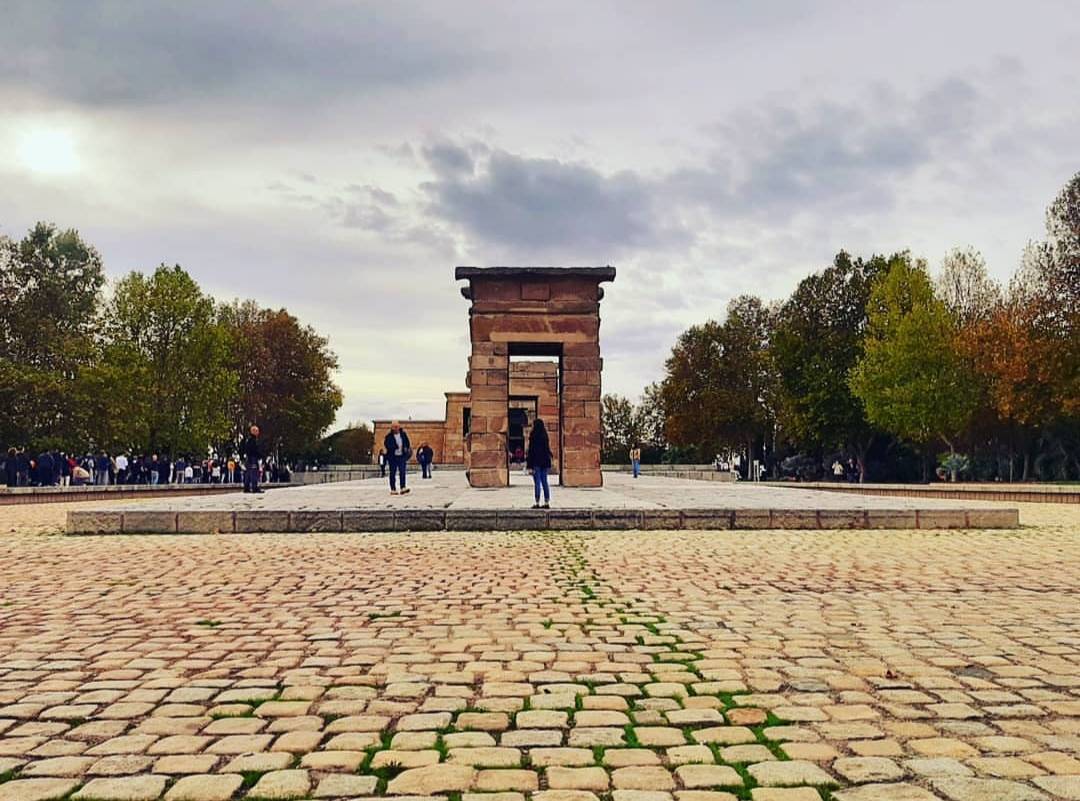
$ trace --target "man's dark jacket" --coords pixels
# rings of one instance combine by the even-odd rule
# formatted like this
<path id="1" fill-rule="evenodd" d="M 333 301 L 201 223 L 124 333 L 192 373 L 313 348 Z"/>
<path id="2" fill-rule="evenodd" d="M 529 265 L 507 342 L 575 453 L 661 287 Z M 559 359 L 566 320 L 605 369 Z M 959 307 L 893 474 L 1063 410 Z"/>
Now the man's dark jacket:
<path id="1" fill-rule="evenodd" d="M 387 433 L 384 439 L 384 448 L 387 454 L 388 458 L 393 458 L 397 448 L 393 431 Z M 403 428 L 398 431 L 402 439 L 402 449 L 404 458 L 408 458 L 411 453 L 411 445 L 407 434 Z"/>
<path id="2" fill-rule="evenodd" d="M 249 434 L 243 443 L 242 452 L 246 465 L 256 465 L 260 457 L 260 452 L 258 438 Z"/>

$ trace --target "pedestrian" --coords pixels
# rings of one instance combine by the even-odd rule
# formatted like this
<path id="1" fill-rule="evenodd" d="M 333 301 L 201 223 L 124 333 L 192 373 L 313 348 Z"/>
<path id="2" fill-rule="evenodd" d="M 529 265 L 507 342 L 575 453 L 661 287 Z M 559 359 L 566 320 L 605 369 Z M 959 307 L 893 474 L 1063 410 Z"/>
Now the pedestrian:
<path id="1" fill-rule="evenodd" d="M 5 481 L 8 487 L 18 487 L 18 450 L 14 447 L 8 447 L 7 454 L 4 465 L 5 469 Z"/>
<path id="2" fill-rule="evenodd" d="M 844 466 L 839 459 L 835 459 L 831 467 L 834 481 L 838 482 L 843 480 L 845 472 Z"/>
<path id="3" fill-rule="evenodd" d="M 95 465 L 95 484 L 105 486 L 109 486 L 111 460 L 107 452 L 102 450 L 96 460 Z"/>
<path id="4" fill-rule="evenodd" d="M 256 425 L 252 425 L 248 436 L 243 444 L 242 453 L 245 463 L 245 473 L 244 492 L 261 493 L 258 485 L 259 477 L 259 467 L 260 451 L 258 439 L 261 429 Z"/>
<path id="5" fill-rule="evenodd" d="M 385 477 L 387 468 L 387 454 L 385 449 L 380 449 L 378 456 L 378 462 L 380 473 L 380 477 Z"/>
<path id="6" fill-rule="evenodd" d="M 37 458 L 37 465 L 36 482 L 38 486 L 44 487 L 53 485 L 53 472 L 54 464 L 52 454 L 48 451 L 43 451 Z"/>
<path id="7" fill-rule="evenodd" d="M 384 447 L 389 459 L 389 475 L 390 491 L 391 495 L 406 494 L 410 492 L 406 485 L 407 463 L 411 453 L 411 445 L 407 434 L 398 421 L 393 420 L 389 431 L 384 439 Z M 400 479 L 400 493 L 397 487 L 398 479 Z"/>
<path id="8" fill-rule="evenodd" d="M 638 478 L 640 474 L 641 451 L 639 446 L 636 443 L 630 450 L 629 454 L 631 462 L 633 478 Z"/>
<path id="9" fill-rule="evenodd" d="M 16 456 L 16 486 L 29 486 L 31 461 L 25 447 L 20 448 Z"/>
<path id="10" fill-rule="evenodd" d="M 417 451 L 417 458 L 422 470 L 422 479 L 431 479 L 431 467 L 434 455 L 433 449 L 425 442 Z"/>
<path id="11" fill-rule="evenodd" d="M 541 508 L 540 498 L 542 489 L 544 500 L 542 508 L 550 508 L 550 490 L 548 480 L 548 473 L 552 465 L 552 455 L 548 436 L 545 425 L 541 419 L 537 418 L 530 432 L 528 448 L 526 456 L 526 466 L 532 474 L 534 485 L 534 503 L 533 508 Z"/>

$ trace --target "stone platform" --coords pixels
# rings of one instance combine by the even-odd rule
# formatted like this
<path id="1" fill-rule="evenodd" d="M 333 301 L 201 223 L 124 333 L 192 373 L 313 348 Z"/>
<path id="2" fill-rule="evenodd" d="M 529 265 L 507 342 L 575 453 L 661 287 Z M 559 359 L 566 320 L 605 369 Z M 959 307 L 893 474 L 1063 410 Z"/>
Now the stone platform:
<path id="1" fill-rule="evenodd" d="M 86 505 L 67 513 L 67 531 L 73 534 L 163 533 L 336 532 L 640 529 L 651 530 L 713 529 L 909 529 L 1014 528 L 1019 525 L 1019 510 L 999 505 L 946 500 L 863 496 L 746 484 L 730 484 L 645 476 L 636 480 L 625 474 L 606 474 L 603 488 L 553 488 L 552 509 L 533 510 L 531 478 L 521 473 L 512 474 L 510 487 L 495 489 L 470 488 L 461 472 L 438 472 L 433 480 L 410 476 L 411 494 L 392 497 L 384 480 L 376 479 L 277 490 L 263 495 L 233 494 Z"/>

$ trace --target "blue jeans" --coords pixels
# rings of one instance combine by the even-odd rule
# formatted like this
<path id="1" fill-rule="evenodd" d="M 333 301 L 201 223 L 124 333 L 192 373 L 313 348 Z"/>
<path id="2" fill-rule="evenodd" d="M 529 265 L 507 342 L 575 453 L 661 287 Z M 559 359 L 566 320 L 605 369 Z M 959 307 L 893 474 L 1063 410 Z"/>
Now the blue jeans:
<path id="1" fill-rule="evenodd" d="M 636 478 L 640 475 L 640 460 L 632 460 L 632 467 L 633 477 Z"/>
<path id="2" fill-rule="evenodd" d="M 534 493 L 535 501 L 539 503 L 542 488 L 545 503 L 550 501 L 550 490 L 548 482 L 548 474 L 549 468 L 533 468 L 532 473 L 534 484 Z"/>
<path id="3" fill-rule="evenodd" d="M 392 491 L 397 489 L 397 480 L 400 476 L 400 489 L 406 489 L 407 460 L 405 456 L 398 456 L 394 455 L 389 457 L 390 467 L 389 479 L 390 487 Z"/>

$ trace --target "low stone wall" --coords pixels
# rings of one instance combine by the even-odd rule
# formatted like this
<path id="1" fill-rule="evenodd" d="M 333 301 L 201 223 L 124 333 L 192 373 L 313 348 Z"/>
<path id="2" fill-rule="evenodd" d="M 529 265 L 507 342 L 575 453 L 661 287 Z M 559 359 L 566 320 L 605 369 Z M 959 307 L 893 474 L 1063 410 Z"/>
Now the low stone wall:
<path id="1" fill-rule="evenodd" d="M 641 473 L 648 476 L 720 482 L 734 482 L 735 478 L 733 474 L 727 471 L 717 471 L 713 469 L 667 469 L 665 470 L 653 470 Z M 629 472 L 628 470 L 618 472 Z"/>
<path id="2" fill-rule="evenodd" d="M 133 498 L 177 497 L 181 496 L 222 494 L 242 491 L 243 484 L 199 484 L 134 485 L 26 487 L 0 487 L 0 505 L 118 500 Z M 265 490 L 290 486 L 289 483 L 264 483 L 259 486 Z"/>
<path id="3" fill-rule="evenodd" d="M 949 483 L 917 485 L 903 484 L 861 484 L 818 482 L 766 482 L 768 486 L 786 487 L 881 496 L 1015 502 L 1054 503 L 1072 504 L 1080 503 L 1080 487 L 1056 485 L 983 483 L 979 484 L 953 484 Z"/>
<path id="4" fill-rule="evenodd" d="M 1016 509 L 987 510 L 941 509 L 928 510 L 892 509 L 855 510 L 685 509 L 561 509 L 557 510 L 423 509 L 345 509 L 318 511 L 250 510 L 244 511 L 148 511 L 130 510 L 69 512 L 68 534 L 172 533 L 222 533 L 486 531 L 529 530 L 633 530 L 898 529 L 1016 528 L 1020 520 Z"/>

